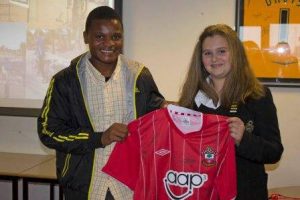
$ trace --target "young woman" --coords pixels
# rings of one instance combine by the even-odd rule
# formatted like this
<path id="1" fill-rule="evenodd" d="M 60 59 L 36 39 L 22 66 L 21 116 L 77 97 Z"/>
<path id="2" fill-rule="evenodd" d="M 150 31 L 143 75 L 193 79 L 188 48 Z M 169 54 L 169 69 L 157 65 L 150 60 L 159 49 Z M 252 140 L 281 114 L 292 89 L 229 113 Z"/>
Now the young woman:
<path id="1" fill-rule="evenodd" d="M 231 136 L 234 138 L 236 146 L 237 176 L 237 199 L 244 200 L 265 200 L 268 198 L 267 185 L 267 175 L 265 171 L 264 164 L 275 163 L 280 160 L 283 151 L 277 117 L 276 110 L 270 90 L 262 85 L 255 77 L 250 67 L 242 44 L 234 30 L 225 24 L 210 25 L 203 31 L 196 45 L 179 101 L 179 105 L 205 113 L 209 113 L 229 116 L 228 121 Z"/>

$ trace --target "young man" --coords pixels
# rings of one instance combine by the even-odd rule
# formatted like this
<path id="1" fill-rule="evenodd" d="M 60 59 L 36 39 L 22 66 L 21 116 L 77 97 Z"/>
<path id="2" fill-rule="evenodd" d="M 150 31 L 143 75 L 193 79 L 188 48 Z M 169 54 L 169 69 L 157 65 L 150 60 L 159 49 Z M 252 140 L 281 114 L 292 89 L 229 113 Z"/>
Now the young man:
<path id="1" fill-rule="evenodd" d="M 89 51 L 74 59 L 69 66 L 56 74 L 51 80 L 38 121 L 38 133 L 43 144 L 56 150 L 57 162 L 57 173 L 59 181 L 62 186 L 66 199 L 78 200 L 93 199 L 103 200 L 108 199 L 132 199 L 132 192 L 121 184 L 100 171 L 107 161 L 116 142 L 123 141 L 128 133 L 126 123 L 149 112 L 161 107 L 164 103 L 164 98 L 159 92 L 149 70 L 140 63 L 127 59 L 121 54 L 123 46 L 123 26 L 119 15 L 110 7 L 104 6 L 96 8 L 89 13 L 86 22 L 85 30 L 83 34 L 85 43 L 89 45 Z"/>

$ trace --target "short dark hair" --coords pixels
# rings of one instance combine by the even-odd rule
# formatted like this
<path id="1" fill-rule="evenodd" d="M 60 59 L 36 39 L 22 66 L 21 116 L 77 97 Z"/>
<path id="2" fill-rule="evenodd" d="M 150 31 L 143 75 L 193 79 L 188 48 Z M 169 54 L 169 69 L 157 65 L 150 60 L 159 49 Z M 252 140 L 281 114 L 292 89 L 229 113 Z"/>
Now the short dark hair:
<path id="1" fill-rule="evenodd" d="M 93 20 L 97 19 L 101 19 L 110 20 L 114 19 L 120 22 L 120 23 L 123 29 L 123 25 L 122 20 L 119 14 L 112 8 L 108 6 L 100 6 L 95 8 L 88 14 L 86 21 L 85 27 L 85 31 L 88 32 L 88 30 L 90 27 Z"/>

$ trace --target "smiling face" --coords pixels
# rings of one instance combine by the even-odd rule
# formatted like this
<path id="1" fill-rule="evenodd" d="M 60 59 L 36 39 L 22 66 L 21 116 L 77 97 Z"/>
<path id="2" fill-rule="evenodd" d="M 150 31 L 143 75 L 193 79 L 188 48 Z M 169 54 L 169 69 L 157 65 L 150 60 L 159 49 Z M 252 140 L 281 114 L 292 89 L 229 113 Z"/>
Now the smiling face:
<path id="1" fill-rule="evenodd" d="M 123 31 L 121 23 L 117 20 L 113 19 L 96 19 L 92 21 L 90 26 L 88 30 L 84 32 L 84 40 L 86 44 L 88 44 L 90 50 L 91 56 L 90 62 L 98 69 L 105 68 L 109 67 L 114 69 L 116 65 L 119 55 L 122 51 L 123 45 Z"/>
<path id="2" fill-rule="evenodd" d="M 202 44 L 202 61 L 206 70 L 210 75 L 210 78 L 214 81 L 218 80 L 222 80 L 225 81 L 232 68 L 230 58 L 230 53 L 228 45 L 228 43 L 225 38 L 219 35 L 215 35 L 205 38 Z"/>

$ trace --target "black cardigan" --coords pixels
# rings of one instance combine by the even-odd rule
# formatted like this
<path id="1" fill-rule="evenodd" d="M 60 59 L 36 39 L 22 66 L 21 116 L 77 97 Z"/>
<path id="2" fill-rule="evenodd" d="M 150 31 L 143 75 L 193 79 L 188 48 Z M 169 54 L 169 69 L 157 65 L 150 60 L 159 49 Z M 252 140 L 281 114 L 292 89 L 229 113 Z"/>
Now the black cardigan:
<path id="1" fill-rule="evenodd" d="M 202 105 L 198 108 L 195 103 L 194 109 L 201 112 L 208 113 L 239 117 L 244 122 L 246 129 L 242 140 L 240 144 L 236 149 L 237 173 L 237 192 L 238 190 L 237 200 L 267 200 L 268 198 L 267 184 L 268 176 L 265 171 L 264 164 L 275 163 L 279 161 L 283 152 L 283 146 L 282 146 L 276 110 L 270 90 L 266 87 L 266 96 L 258 100 L 249 99 L 243 104 L 238 105 L 237 113 L 231 113 L 229 109 L 225 109 L 220 107 L 215 110 Z"/>

